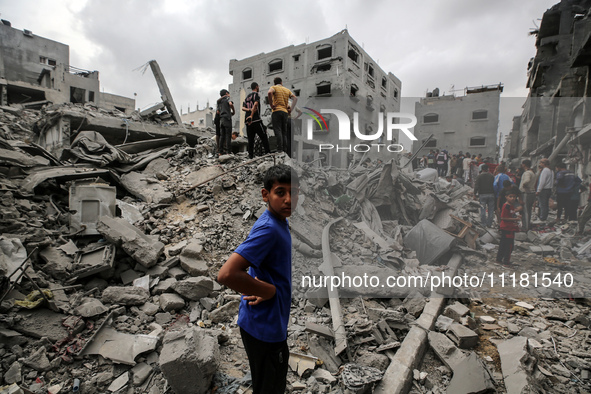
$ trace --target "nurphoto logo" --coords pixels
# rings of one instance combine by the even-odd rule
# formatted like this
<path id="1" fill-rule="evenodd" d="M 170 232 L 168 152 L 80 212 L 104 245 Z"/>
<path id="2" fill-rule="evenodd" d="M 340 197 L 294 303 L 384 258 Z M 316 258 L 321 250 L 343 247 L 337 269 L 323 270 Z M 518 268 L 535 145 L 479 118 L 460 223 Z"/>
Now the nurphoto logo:
<path id="1" fill-rule="evenodd" d="M 313 140 L 313 126 L 314 120 L 322 131 L 329 132 L 327 123 L 322 114 L 331 114 L 336 116 L 338 123 L 338 139 L 345 142 L 351 140 L 351 123 L 353 126 L 354 135 L 360 140 L 365 141 L 374 141 L 374 143 L 351 144 L 342 146 L 328 143 L 323 143 L 318 145 L 319 151 L 325 151 L 327 150 L 365 152 L 372 150 L 381 151 L 382 148 L 389 152 L 396 153 L 402 152 L 404 148 L 401 144 L 395 143 L 382 143 L 385 129 L 385 133 L 386 141 L 392 142 L 396 138 L 394 134 L 394 130 L 400 130 L 412 141 L 416 141 L 417 139 L 410 130 L 417 124 L 417 118 L 412 114 L 408 113 L 392 112 L 385 113 L 380 112 L 378 116 L 378 127 L 376 132 L 371 134 L 365 134 L 360 132 L 359 125 L 359 112 L 353 112 L 353 123 L 350 118 L 344 111 L 335 109 L 320 109 L 320 112 L 308 107 L 303 107 L 312 113 L 304 112 L 311 117 L 306 123 L 306 135 L 308 140 Z M 394 120 L 411 119 L 409 123 L 395 123 Z M 384 118 L 387 122 L 384 128 Z"/>

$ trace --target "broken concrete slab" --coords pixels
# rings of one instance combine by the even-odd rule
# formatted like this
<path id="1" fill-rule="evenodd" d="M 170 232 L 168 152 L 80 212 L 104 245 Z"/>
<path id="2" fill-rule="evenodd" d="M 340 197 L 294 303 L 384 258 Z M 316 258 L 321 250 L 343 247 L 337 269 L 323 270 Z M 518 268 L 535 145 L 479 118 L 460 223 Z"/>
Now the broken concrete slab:
<path id="1" fill-rule="evenodd" d="M 203 297 L 209 296 L 212 290 L 213 290 L 214 286 L 213 280 L 207 277 L 203 276 L 197 277 L 192 277 L 176 282 L 171 285 L 171 288 L 176 292 L 183 297 L 193 301 L 196 301 Z"/>
<path id="2" fill-rule="evenodd" d="M 47 371 L 51 369 L 51 365 L 49 360 L 47 356 L 45 347 L 41 346 L 38 350 L 33 353 L 23 361 L 25 365 L 37 371 L 43 372 Z"/>
<path id="3" fill-rule="evenodd" d="M 109 244 L 83 251 L 77 254 L 74 262 L 72 266 L 72 277 L 83 278 L 106 271 L 112 268 L 114 264 L 115 252 L 115 245 Z"/>
<path id="4" fill-rule="evenodd" d="M 174 392 L 179 393 L 187 393 L 204 394 L 209 392 L 209 386 L 218 367 L 219 359 L 219 347 L 217 339 L 198 328 L 192 328 L 179 332 L 168 332 L 164 338 L 164 343 L 159 361 L 160 368 Z"/>
<path id="5" fill-rule="evenodd" d="M 430 346 L 443 363 L 445 364 L 453 371 L 465 360 L 466 356 L 446 335 L 435 332 L 429 332 L 428 337 Z"/>
<path id="6" fill-rule="evenodd" d="M 501 366 L 506 389 L 508 394 L 519 394 L 529 389 L 531 389 L 529 379 L 536 360 L 528 354 L 528 338 L 522 336 L 518 336 L 497 344 L 497 347 L 501 361 Z"/>
<path id="7" fill-rule="evenodd" d="M 67 315 L 56 313 L 48 309 L 43 308 L 41 309 L 37 309 L 17 312 L 18 318 L 12 328 L 18 332 L 36 338 L 47 337 L 51 342 L 56 342 L 67 337 L 69 334 L 65 327 L 62 325 L 62 321 L 67 317 Z"/>
<path id="8" fill-rule="evenodd" d="M 44 262 L 43 271 L 58 280 L 63 280 L 68 278 L 71 272 L 73 259 L 68 256 L 62 251 L 54 247 L 51 246 L 40 250 L 39 255 Z"/>
<path id="9" fill-rule="evenodd" d="M 449 250 L 455 244 L 456 239 L 426 219 L 423 219 L 404 237 L 404 246 L 417 252 L 417 259 L 424 265 L 429 265 L 440 257 Z"/>
<path id="10" fill-rule="evenodd" d="M 110 242 L 120 247 L 140 264 L 148 268 L 156 264 L 160 256 L 164 250 L 164 245 L 161 241 L 156 241 L 122 218 L 111 218 L 103 215 L 99 220 L 97 227 L 98 231 Z"/>
<path id="11" fill-rule="evenodd" d="M 489 372 L 475 352 L 471 352 L 464 360 L 457 365 L 456 369 L 453 370 L 453 376 L 447 389 L 447 392 L 457 394 L 467 394 L 478 393 L 483 394 L 496 392 L 494 384 Z"/>
<path id="12" fill-rule="evenodd" d="M 152 374 L 153 370 L 151 366 L 143 362 L 135 365 L 131 370 L 133 377 L 133 382 L 134 386 L 138 386 L 142 384 Z"/>
<path id="13" fill-rule="evenodd" d="M 81 304 L 74 309 L 74 314 L 87 318 L 94 317 L 107 312 L 108 308 L 104 306 L 100 300 L 93 298 L 88 297 L 83 299 Z"/>
<path id="14" fill-rule="evenodd" d="M 112 286 L 105 289 L 102 294 L 102 302 L 104 303 L 125 305 L 127 306 L 144 304 L 149 298 L 150 294 L 145 289 L 131 286 Z"/>
<path id="15" fill-rule="evenodd" d="M 215 324 L 223 322 L 232 320 L 233 318 L 237 316 L 240 303 L 240 301 L 236 300 L 232 300 L 220 307 L 210 312 L 209 316 L 209 320 L 210 320 Z"/>
<path id="16" fill-rule="evenodd" d="M 171 203 L 174 197 L 172 193 L 167 191 L 161 182 L 157 178 L 136 172 L 131 172 L 126 174 L 122 175 L 121 180 L 122 185 L 133 195 L 148 203 L 155 204 L 164 204 Z"/>
<path id="17" fill-rule="evenodd" d="M 202 254 L 203 248 L 202 241 L 194 240 L 186 246 L 180 255 L 180 264 L 182 268 L 186 271 L 192 276 L 202 276 L 207 275 L 209 268 L 207 262 L 203 260 Z"/>

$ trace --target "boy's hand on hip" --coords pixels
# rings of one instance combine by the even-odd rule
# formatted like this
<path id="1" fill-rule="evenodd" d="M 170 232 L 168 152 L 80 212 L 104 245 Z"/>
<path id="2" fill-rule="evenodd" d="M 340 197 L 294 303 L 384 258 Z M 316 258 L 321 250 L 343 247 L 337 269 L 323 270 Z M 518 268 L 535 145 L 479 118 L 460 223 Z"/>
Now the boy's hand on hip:
<path id="1" fill-rule="evenodd" d="M 251 295 L 247 295 L 243 294 L 243 299 L 247 301 L 249 305 L 257 305 L 264 301 L 268 300 L 275 296 L 276 291 L 276 287 L 275 286 L 263 281 L 259 280 L 258 277 L 255 277 L 255 280 L 268 285 L 271 286 L 271 290 L 268 295 L 266 294 L 262 296 Z"/>

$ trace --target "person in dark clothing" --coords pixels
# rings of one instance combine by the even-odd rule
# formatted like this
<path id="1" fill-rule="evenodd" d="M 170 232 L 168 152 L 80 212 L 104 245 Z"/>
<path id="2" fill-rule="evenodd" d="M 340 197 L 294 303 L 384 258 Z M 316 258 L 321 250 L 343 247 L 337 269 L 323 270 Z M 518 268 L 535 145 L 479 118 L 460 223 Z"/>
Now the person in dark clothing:
<path id="1" fill-rule="evenodd" d="M 270 152 L 269 142 L 260 117 L 260 103 L 259 86 L 257 82 L 252 82 L 251 86 L 252 92 L 246 98 L 241 109 L 245 112 L 245 121 L 247 130 L 248 148 L 249 157 L 250 159 L 254 158 L 254 144 L 257 134 L 261 140 L 265 154 L 271 153 Z"/>
<path id="2" fill-rule="evenodd" d="M 220 92 L 220 98 L 217 103 L 217 111 L 219 111 L 220 117 L 220 139 L 218 144 L 220 155 L 233 153 L 231 151 L 232 118 L 235 113 L 233 102 L 230 99 L 229 90 L 223 89 Z"/>
<path id="3" fill-rule="evenodd" d="M 483 226 L 492 227 L 495 209 L 494 180 L 494 176 L 489 171 L 488 166 L 484 164 L 480 166 L 481 174 L 476 178 L 474 188 L 474 198 L 479 200 L 481 205 L 480 214 L 481 212 L 481 222 Z"/>
<path id="4" fill-rule="evenodd" d="M 566 169 L 566 166 L 562 163 L 556 164 L 556 176 L 555 181 L 557 201 L 557 220 L 560 221 L 564 210 L 564 220 L 576 220 L 576 211 L 575 213 L 575 217 L 570 217 L 572 210 L 569 210 L 569 204 L 571 204 L 571 199 L 575 184 L 575 174 L 571 171 Z"/>

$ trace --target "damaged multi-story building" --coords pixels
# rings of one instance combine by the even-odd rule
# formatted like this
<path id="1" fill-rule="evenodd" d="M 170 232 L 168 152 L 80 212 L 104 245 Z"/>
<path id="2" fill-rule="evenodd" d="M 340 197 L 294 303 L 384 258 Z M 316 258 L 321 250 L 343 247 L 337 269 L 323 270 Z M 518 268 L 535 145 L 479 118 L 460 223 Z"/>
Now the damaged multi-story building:
<path id="1" fill-rule="evenodd" d="M 418 123 L 415 129 L 415 135 L 418 139 L 414 144 L 413 152 L 419 150 L 418 155 L 427 155 L 431 149 L 448 150 L 450 153 L 467 152 L 496 160 L 498 156 L 497 136 L 499 121 L 500 96 L 503 90 L 502 84 L 488 86 L 470 87 L 465 88 L 463 97 L 454 94 L 446 95 L 440 95 L 437 88 L 428 93 L 415 104 L 415 114 Z"/>
<path id="2" fill-rule="evenodd" d="M 234 80 L 228 89 L 235 103 L 241 103 L 250 91 L 250 86 L 253 81 L 259 84 L 262 98 L 266 97 L 267 92 L 275 77 L 281 77 L 284 86 L 290 89 L 298 98 L 298 107 L 320 108 L 321 103 L 331 103 L 347 113 L 356 112 L 359 118 L 359 129 L 366 134 L 375 134 L 379 128 L 380 116 L 385 119 L 388 112 L 394 113 L 400 111 L 401 82 L 393 73 L 382 70 L 379 66 L 349 34 L 346 29 L 331 37 L 311 43 L 290 46 L 267 53 L 263 53 L 240 60 L 230 59 L 229 71 Z M 327 130 L 338 130 L 338 121 L 336 116 L 324 115 L 328 127 L 324 128 L 319 124 L 314 123 L 313 139 L 307 139 L 301 131 L 306 115 L 294 121 L 294 141 L 296 154 L 299 160 L 323 159 L 325 164 L 340 167 L 346 166 L 355 154 L 354 149 L 347 149 L 349 144 L 339 151 L 332 149 L 321 152 L 318 146 L 325 144 L 336 146 L 343 145 L 338 139 L 338 134 Z M 382 148 L 381 152 L 374 151 L 366 152 L 366 156 L 375 158 L 383 154 L 393 155 Z M 239 119 L 235 123 L 235 129 L 244 131 L 244 116 L 242 112 Z M 271 113 L 265 98 L 262 113 Z M 352 137 L 350 144 L 355 147 L 356 141 Z M 408 123 L 407 119 L 399 123 Z"/>
<path id="3" fill-rule="evenodd" d="M 514 118 L 511 134 L 506 144 L 505 157 L 516 166 L 521 159 L 530 158 L 535 162 L 543 157 L 549 157 L 555 164 L 557 160 L 565 161 L 578 175 L 587 180 L 591 172 L 590 162 L 591 146 L 591 106 L 588 100 L 591 90 L 589 66 L 591 65 L 591 18 L 589 14 L 591 0 L 564 0 L 548 9 L 544 14 L 538 29 L 531 33 L 537 37 L 535 43 L 537 50 L 535 57 L 531 59 L 528 65 L 528 78 L 527 85 L 529 93 L 524 105 L 522 114 Z"/>
<path id="4" fill-rule="evenodd" d="M 40 105 L 48 101 L 55 104 L 72 103 L 90 103 L 108 110 L 114 109 L 128 113 L 134 110 L 136 100 L 100 91 L 99 72 L 80 69 L 70 65 L 69 46 L 65 44 L 35 35 L 32 31 L 26 29 L 20 30 L 12 27 L 9 21 L 2 19 L 0 25 L 0 105 L 28 103 L 29 108 L 38 101 Z"/>

